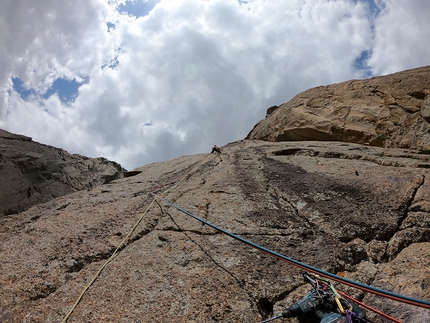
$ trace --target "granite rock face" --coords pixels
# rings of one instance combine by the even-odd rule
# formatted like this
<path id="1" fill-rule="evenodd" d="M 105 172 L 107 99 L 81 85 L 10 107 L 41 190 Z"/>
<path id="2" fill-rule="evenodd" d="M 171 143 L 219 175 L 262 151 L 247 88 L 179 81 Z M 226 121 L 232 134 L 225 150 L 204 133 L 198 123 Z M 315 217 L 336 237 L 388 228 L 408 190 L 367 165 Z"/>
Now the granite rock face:
<path id="1" fill-rule="evenodd" d="M 135 170 L 135 176 L 115 180 L 106 184 L 59 197 L 15 215 L 0 217 L 0 322 L 61 322 L 89 282 L 100 273 L 69 317 L 69 322 L 256 322 L 279 313 L 309 290 L 302 278 L 302 270 L 264 254 L 188 216 L 158 199 L 154 202 L 153 193 L 205 220 L 255 243 L 310 265 L 377 287 L 422 299 L 430 300 L 430 236 L 429 177 L 430 157 L 415 150 L 373 147 L 352 143 L 328 142 L 267 142 L 256 140 L 244 140 L 224 146 L 222 155 L 199 154 L 148 165 Z M 406 322 L 424 322 L 429 316 L 429 310 L 392 301 L 337 284 L 337 288 L 375 308 Z M 115 258 L 99 273 L 101 267 L 124 240 Z M 372 322 L 381 323 L 388 321 L 368 312 Z M 136 224 L 132 236 L 127 235 Z"/>
<path id="2" fill-rule="evenodd" d="M 359 143 L 382 147 L 396 147 L 423 150 L 430 150 L 430 65 L 389 75 L 363 80 L 355 80 L 313 88 L 299 94 L 288 102 L 268 109 L 266 117 L 248 134 L 247 138 L 271 141 L 306 140 L 338 141 Z"/>
<path id="3" fill-rule="evenodd" d="M 0 221 L 0 322 L 49 323 L 67 321 L 76 323 L 123 322 L 258 322 L 280 313 L 309 292 L 311 286 L 303 282 L 303 270 L 259 251 L 209 226 L 208 222 L 252 242 L 304 263 L 359 282 L 414 298 L 430 301 L 430 182 L 429 127 L 430 117 L 429 84 L 430 66 L 386 76 L 360 81 L 353 81 L 307 90 L 281 106 L 269 108 L 265 120 L 256 125 L 245 140 L 227 144 L 219 155 L 199 154 L 144 166 L 127 173 L 116 163 L 69 154 L 60 149 L 35 143 L 29 138 L 0 131 L 1 214 Z M 394 301 L 336 283 L 338 289 L 389 315 L 408 323 L 427 322 L 430 310 Z M 368 319 L 374 323 L 389 321 L 368 310 Z M 298 323 L 294 317 L 283 322 Z M 168 204 L 175 203 L 183 212 Z"/>
<path id="4" fill-rule="evenodd" d="M 90 158 L 83 156 L 69 153 L 64 150 L 35 142 L 31 138 L 21 135 L 16 135 L 0 129 L 0 217 L 21 212 L 36 204 L 44 203 L 56 197 L 62 196 L 75 191 L 92 188 L 92 187 L 107 183 L 112 180 L 124 177 L 125 171 L 118 163 L 110 161 L 104 158 Z"/>

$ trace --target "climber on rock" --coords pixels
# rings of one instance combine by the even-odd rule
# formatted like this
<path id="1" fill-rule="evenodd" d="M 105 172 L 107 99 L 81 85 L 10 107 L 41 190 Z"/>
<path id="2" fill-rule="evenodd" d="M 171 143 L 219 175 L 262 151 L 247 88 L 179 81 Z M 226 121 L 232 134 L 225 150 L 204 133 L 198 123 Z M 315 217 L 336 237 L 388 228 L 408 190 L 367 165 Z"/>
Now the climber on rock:
<path id="1" fill-rule="evenodd" d="M 215 152 L 216 153 L 221 153 L 221 149 L 216 145 L 214 145 L 212 149 L 211 154 Z"/>

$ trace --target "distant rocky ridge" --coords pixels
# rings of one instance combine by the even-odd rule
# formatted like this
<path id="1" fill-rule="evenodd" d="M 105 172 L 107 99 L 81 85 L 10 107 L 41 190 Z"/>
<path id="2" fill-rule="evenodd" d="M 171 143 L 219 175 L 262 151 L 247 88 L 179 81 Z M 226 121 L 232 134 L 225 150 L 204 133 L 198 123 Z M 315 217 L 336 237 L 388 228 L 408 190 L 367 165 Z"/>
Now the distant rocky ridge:
<path id="1" fill-rule="evenodd" d="M 92 188 L 109 182 L 115 179 L 124 177 L 126 171 L 118 163 L 110 161 L 104 158 L 89 158 L 81 155 L 71 154 L 64 150 L 35 142 L 29 137 L 10 133 L 0 129 L 0 217 L 21 212 L 36 204 L 44 203 L 56 197 L 62 196 L 75 191 Z"/>
<path id="2" fill-rule="evenodd" d="M 314 111 L 297 106 L 310 125 L 291 132 L 288 123 L 295 109 L 286 107 L 289 103 L 269 109 L 267 118 L 254 128 L 249 137 L 268 140 L 241 140 L 222 147 L 222 155 L 198 154 L 143 166 L 131 172 L 125 178 L 101 180 L 99 186 L 92 185 L 32 207 L 20 213 L 0 216 L 0 322 L 48 323 L 61 322 L 85 288 L 121 243 L 118 255 L 104 269 L 86 293 L 69 318 L 70 323 L 113 323 L 174 322 L 185 323 L 246 322 L 255 323 L 277 314 L 309 292 L 309 285 L 303 283 L 302 270 L 268 256 L 206 226 L 160 201 L 154 202 L 153 193 L 220 227 L 272 250 L 321 269 L 379 288 L 419 299 L 430 300 L 430 194 L 428 137 L 418 135 L 426 123 L 427 89 L 423 86 L 418 89 L 411 78 L 405 92 L 417 97 L 409 117 L 400 113 L 395 104 L 386 107 L 374 106 L 374 97 L 356 93 L 362 100 L 361 107 L 350 108 L 342 126 L 337 116 L 343 109 L 333 110 L 329 99 L 312 94 L 307 102 L 327 102 Z M 406 323 L 428 322 L 430 310 L 392 301 L 336 283 L 338 289 L 389 315 Z M 368 117 L 374 109 L 396 111 L 382 118 Z M 346 83 L 344 95 L 337 89 L 333 105 L 341 98 L 354 97 Z M 385 323 L 389 321 L 367 310 L 368 319 L 373 323 Z M 387 78 L 374 78 L 374 88 L 384 88 Z M 323 126 L 332 115 L 334 127 L 324 135 Z M 414 71 L 420 81 L 428 67 Z M 71 182 L 83 172 L 78 171 L 65 182 Z M 27 181 L 20 192 L 25 198 Z M 278 135 L 265 135 L 268 128 Z M 360 134 L 366 130 L 366 135 L 349 136 L 345 134 Z M 298 323 L 298 319 L 289 319 L 288 323 Z M 304 99 L 304 94 L 300 94 L 294 100 Z M 72 157 L 65 157 L 67 162 L 75 161 Z M 365 130 L 352 131 L 353 126 Z M 64 163 L 59 149 L 58 159 Z M 379 132 L 372 138 L 372 129 Z M 127 235 L 135 225 L 134 234 Z M 409 104 L 397 103 L 403 108 Z M 352 119 L 352 113 L 361 117 Z"/>
<path id="3" fill-rule="evenodd" d="M 257 139 L 270 141 L 301 140 L 315 140 L 351 142 L 382 147 L 396 147 L 423 150 L 430 150 L 430 65 L 385 76 L 376 77 L 364 80 L 354 80 L 310 89 L 297 95 L 287 103 L 269 108 L 265 119 L 258 123 L 248 135 L 247 139 Z"/>

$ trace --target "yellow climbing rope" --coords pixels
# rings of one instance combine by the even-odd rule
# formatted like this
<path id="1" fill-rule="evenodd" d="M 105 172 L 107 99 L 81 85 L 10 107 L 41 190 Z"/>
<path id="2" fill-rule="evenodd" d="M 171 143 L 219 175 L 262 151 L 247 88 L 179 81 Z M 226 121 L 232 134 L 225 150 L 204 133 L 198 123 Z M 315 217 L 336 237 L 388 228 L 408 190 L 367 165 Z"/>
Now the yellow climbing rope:
<path id="1" fill-rule="evenodd" d="M 106 266 L 115 258 L 119 251 L 131 237 L 135 230 L 142 221 L 144 217 L 149 210 L 156 201 L 156 197 L 153 197 L 152 202 L 148 206 L 135 224 L 129 232 L 121 242 L 116 248 L 112 254 L 96 273 L 88 284 L 87 284 L 82 292 L 77 299 L 72 307 L 64 318 L 63 317 L 62 323 L 66 323 L 77 306 L 85 294 L 91 286 L 97 279 L 100 275 Z M 187 179 L 201 167 L 206 161 L 205 158 L 195 169 L 190 171 L 179 180 L 177 181 L 170 182 L 162 186 L 164 186 L 172 183 L 176 183 L 174 185 L 165 189 L 161 194 L 165 194 L 170 190 L 174 188 Z"/>

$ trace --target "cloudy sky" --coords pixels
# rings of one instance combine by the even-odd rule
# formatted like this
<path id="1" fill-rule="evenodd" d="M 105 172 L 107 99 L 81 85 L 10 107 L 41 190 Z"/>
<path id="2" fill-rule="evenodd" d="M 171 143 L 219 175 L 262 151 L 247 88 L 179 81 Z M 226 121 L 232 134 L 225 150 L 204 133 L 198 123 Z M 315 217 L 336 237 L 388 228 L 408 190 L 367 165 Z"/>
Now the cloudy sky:
<path id="1" fill-rule="evenodd" d="M 312 87 L 349 80 L 387 74 L 430 64 L 430 0 L 130 0 L 2 0 L 0 14 L 0 128 L 15 133 L 27 135 L 39 142 L 63 148 L 70 152 L 95 157 L 102 156 L 120 163 L 129 170 L 156 161 L 171 159 L 182 155 L 209 152 L 213 144 L 221 145 L 244 138 L 258 120 L 263 118 L 268 107 L 286 102 L 300 92 Z"/>

